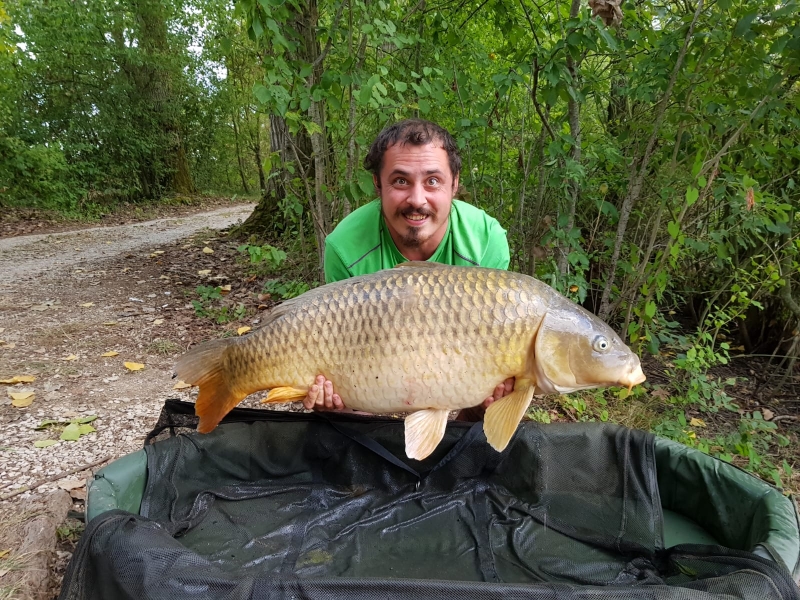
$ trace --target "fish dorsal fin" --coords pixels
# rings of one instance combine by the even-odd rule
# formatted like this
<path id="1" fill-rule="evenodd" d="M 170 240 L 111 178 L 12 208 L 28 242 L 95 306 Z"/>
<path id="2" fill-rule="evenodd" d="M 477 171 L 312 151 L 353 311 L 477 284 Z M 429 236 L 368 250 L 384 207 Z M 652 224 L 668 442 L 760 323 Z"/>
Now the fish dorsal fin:
<path id="1" fill-rule="evenodd" d="M 486 410 L 483 428 L 488 442 L 497 452 L 502 452 L 507 446 L 514 434 L 532 399 L 535 388 L 535 383 L 529 380 L 517 380 L 515 384 L 515 390 L 510 394 L 492 403 Z"/>
<path id="2" fill-rule="evenodd" d="M 412 413 L 405 420 L 405 443 L 406 453 L 409 458 L 417 460 L 422 460 L 431 454 L 440 442 L 444 435 L 449 411 L 445 409 L 427 409 Z"/>
<path id="3" fill-rule="evenodd" d="M 427 261 L 409 261 L 405 262 L 399 263 L 393 268 L 419 267 L 440 267 L 445 265 L 443 263 Z"/>

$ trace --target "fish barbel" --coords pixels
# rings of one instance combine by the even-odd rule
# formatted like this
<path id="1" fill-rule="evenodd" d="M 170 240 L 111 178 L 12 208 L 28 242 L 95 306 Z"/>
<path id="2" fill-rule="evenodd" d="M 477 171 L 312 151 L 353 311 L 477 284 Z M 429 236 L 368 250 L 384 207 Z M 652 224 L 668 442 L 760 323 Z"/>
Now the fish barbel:
<path id="1" fill-rule="evenodd" d="M 200 387 L 195 407 L 201 433 L 210 432 L 231 409 L 252 392 L 270 389 L 265 402 L 289 402 L 303 399 L 318 374 L 332 381 L 347 408 L 376 413 L 410 412 L 405 421 L 406 454 L 419 461 L 431 453 L 443 437 L 449 411 L 477 406 L 506 378 L 516 377 L 514 392 L 488 406 L 483 425 L 488 442 L 499 452 L 507 446 L 534 395 L 616 385 L 631 387 L 646 380 L 638 358 L 603 321 L 538 280 L 521 274 L 500 270 L 411 261 L 394 268 L 325 285 L 309 291 L 274 308 L 259 329 L 245 337 L 214 340 L 191 349 L 177 361 L 176 373 L 183 381 Z"/>

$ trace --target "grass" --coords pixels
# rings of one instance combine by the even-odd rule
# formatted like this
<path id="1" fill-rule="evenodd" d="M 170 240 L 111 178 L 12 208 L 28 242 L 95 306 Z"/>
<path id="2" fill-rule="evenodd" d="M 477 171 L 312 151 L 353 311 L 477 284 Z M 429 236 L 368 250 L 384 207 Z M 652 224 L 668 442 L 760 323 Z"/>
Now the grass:
<path id="1" fill-rule="evenodd" d="M 182 351 L 183 347 L 180 345 L 168 339 L 156 338 L 147 346 L 147 353 L 165 356 L 169 356 L 174 355 Z"/>

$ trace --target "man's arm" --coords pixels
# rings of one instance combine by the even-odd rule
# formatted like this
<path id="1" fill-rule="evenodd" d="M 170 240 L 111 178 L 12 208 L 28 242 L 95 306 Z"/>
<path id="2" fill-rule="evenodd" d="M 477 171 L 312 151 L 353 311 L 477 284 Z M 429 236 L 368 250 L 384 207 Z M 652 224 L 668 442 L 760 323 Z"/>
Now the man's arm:
<path id="1" fill-rule="evenodd" d="M 331 243 L 326 243 L 324 261 L 324 268 L 326 284 L 345 279 L 350 278 L 351 275 L 335 248 Z"/>
<path id="2" fill-rule="evenodd" d="M 480 263 L 481 267 L 500 269 L 507 270 L 510 262 L 510 252 L 506 233 L 497 221 L 493 221 L 489 231 L 488 242 L 486 249 Z"/>

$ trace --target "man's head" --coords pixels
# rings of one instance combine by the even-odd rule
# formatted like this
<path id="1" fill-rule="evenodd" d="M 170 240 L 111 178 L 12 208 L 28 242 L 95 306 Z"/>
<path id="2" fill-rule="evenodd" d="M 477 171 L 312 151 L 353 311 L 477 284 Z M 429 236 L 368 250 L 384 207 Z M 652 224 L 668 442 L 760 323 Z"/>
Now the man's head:
<path id="1" fill-rule="evenodd" d="M 457 191 L 461 161 L 455 141 L 447 131 L 436 124 L 424 120 L 412 119 L 394 124 L 383 130 L 372 144 L 364 162 L 365 168 L 372 172 L 376 191 L 380 195 L 383 214 L 388 228 L 397 247 L 406 258 L 420 260 L 430 258 L 446 233 L 449 214 L 453 197 Z"/>

